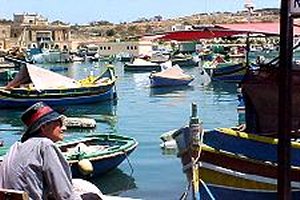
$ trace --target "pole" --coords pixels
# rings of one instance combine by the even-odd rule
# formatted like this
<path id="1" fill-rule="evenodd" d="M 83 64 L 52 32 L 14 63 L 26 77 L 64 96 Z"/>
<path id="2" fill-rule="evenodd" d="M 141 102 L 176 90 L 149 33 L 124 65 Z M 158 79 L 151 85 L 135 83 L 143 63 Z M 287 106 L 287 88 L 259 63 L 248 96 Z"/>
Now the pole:
<path id="1" fill-rule="evenodd" d="M 277 186 L 278 194 L 278 199 L 287 200 L 291 200 L 290 168 L 290 152 L 291 144 L 290 140 L 291 126 L 291 99 L 292 95 L 291 84 L 292 57 L 293 25 L 293 20 L 290 14 L 290 0 L 281 0 L 280 23 L 280 50 L 279 73 L 279 85 L 278 118 L 278 140 L 279 138 L 278 147 L 278 182 Z"/>

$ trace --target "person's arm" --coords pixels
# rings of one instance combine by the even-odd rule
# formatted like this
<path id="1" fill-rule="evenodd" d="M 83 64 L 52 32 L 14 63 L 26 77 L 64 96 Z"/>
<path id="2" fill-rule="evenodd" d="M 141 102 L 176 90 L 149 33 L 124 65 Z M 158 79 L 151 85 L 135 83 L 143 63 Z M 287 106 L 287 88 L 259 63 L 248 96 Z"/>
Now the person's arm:
<path id="1" fill-rule="evenodd" d="M 81 199 L 80 197 L 73 192 L 73 186 L 71 180 L 71 175 L 70 168 L 67 162 L 58 148 L 53 144 L 54 145 L 47 145 L 44 150 L 43 154 L 43 158 L 44 162 L 43 165 L 44 179 L 45 179 L 44 183 L 45 183 L 48 190 L 55 199 L 60 200 L 68 200 Z"/>

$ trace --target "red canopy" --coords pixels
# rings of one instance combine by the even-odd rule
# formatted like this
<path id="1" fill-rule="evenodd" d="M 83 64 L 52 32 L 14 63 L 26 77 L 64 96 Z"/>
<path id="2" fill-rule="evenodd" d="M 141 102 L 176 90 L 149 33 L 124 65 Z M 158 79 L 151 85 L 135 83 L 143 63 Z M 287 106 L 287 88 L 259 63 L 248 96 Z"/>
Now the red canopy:
<path id="1" fill-rule="evenodd" d="M 246 33 L 245 31 L 225 30 L 220 30 L 205 30 L 197 31 L 199 30 L 187 31 L 183 31 L 169 32 L 167 33 L 158 39 L 165 40 L 170 40 L 185 41 L 189 41 L 203 39 L 207 39 L 220 37 L 224 37 L 241 34 Z"/>

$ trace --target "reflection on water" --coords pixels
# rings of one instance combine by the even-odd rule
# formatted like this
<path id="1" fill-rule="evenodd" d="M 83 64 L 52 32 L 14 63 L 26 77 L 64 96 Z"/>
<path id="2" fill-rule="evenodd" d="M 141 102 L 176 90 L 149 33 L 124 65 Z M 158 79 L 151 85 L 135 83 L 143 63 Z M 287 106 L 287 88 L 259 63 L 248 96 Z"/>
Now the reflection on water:
<path id="1" fill-rule="evenodd" d="M 9 125 L 13 127 L 18 127 L 23 126 L 23 125 L 20 119 L 21 114 L 26 110 L 24 109 L 17 110 L 7 109 L 1 109 L 0 114 L 0 121 L 1 127 L 4 126 Z"/>
<path id="2" fill-rule="evenodd" d="M 150 91 L 150 96 L 171 97 L 170 96 L 174 97 L 175 96 L 180 96 L 185 94 L 187 90 L 193 91 L 191 90 L 195 89 L 191 86 L 177 86 L 173 87 L 163 87 L 151 88 Z"/>
<path id="3" fill-rule="evenodd" d="M 229 83 L 216 81 L 212 81 L 208 86 L 208 89 L 213 90 L 216 94 L 220 93 L 224 93 L 225 92 L 229 94 L 237 94 L 238 85 L 234 83 Z"/>
<path id="4" fill-rule="evenodd" d="M 118 195 L 123 192 L 131 190 L 137 188 L 135 181 L 135 180 L 132 176 L 128 175 L 121 170 L 120 169 L 116 169 L 112 171 L 100 177 L 101 178 L 91 179 L 90 181 L 99 187 L 101 191 L 105 194 Z"/>
<path id="5" fill-rule="evenodd" d="M 176 156 L 178 152 L 177 149 L 178 148 L 162 148 L 162 155 L 169 156 L 170 155 L 174 156 L 172 155 Z"/>

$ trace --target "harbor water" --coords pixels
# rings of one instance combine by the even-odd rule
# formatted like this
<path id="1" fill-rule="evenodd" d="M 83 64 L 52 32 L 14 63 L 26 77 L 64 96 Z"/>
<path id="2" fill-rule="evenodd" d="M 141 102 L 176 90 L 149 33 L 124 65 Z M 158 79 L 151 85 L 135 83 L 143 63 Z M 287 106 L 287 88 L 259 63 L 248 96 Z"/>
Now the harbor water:
<path id="1" fill-rule="evenodd" d="M 186 189 L 187 181 L 182 171 L 180 160 L 173 151 L 163 151 L 160 147 L 160 135 L 171 130 L 178 128 L 188 123 L 191 112 L 191 103 L 195 102 L 198 106 L 198 113 L 205 129 L 211 129 L 217 127 L 229 127 L 236 126 L 238 122 L 237 116 L 237 88 L 235 84 L 213 83 L 203 86 L 199 68 L 183 68 L 187 73 L 195 76 L 195 80 L 191 83 L 190 87 L 162 88 L 149 88 L 149 73 L 142 73 L 124 72 L 122 63 L 118 62 L 115 65 L 117 77 L 117 101 L 85 105 L 67 106 L 59 108 L 68 116 L 82 116 L 94 118 L 97 122 L 97 128 L 92 130 L 76 129 L 68 129 L 65 134 L 66 139 L 81 137 L 86 134 L 92 134 L 97 132 L 122 134 L 134 137 L 139 143 L 138 148 L 115 170 L 101 177 L 97 177 L 91 180 L 100 188 L 103 193 L 144 199 L 178 199 Z M 23 127 L 19 117 L 22 110 L 1 110 L 0 117 L 0 136 L 5 144 L 10 144 L 19 139 Z M 75 63 L 69 64 L 41 65 L 42 67 L 49 68 L 62 66 L 67 68 L 62 74 L 78 79 L 91 75 L 97 75 L 103 69 L 104 63 L 86 63 Z"/>

